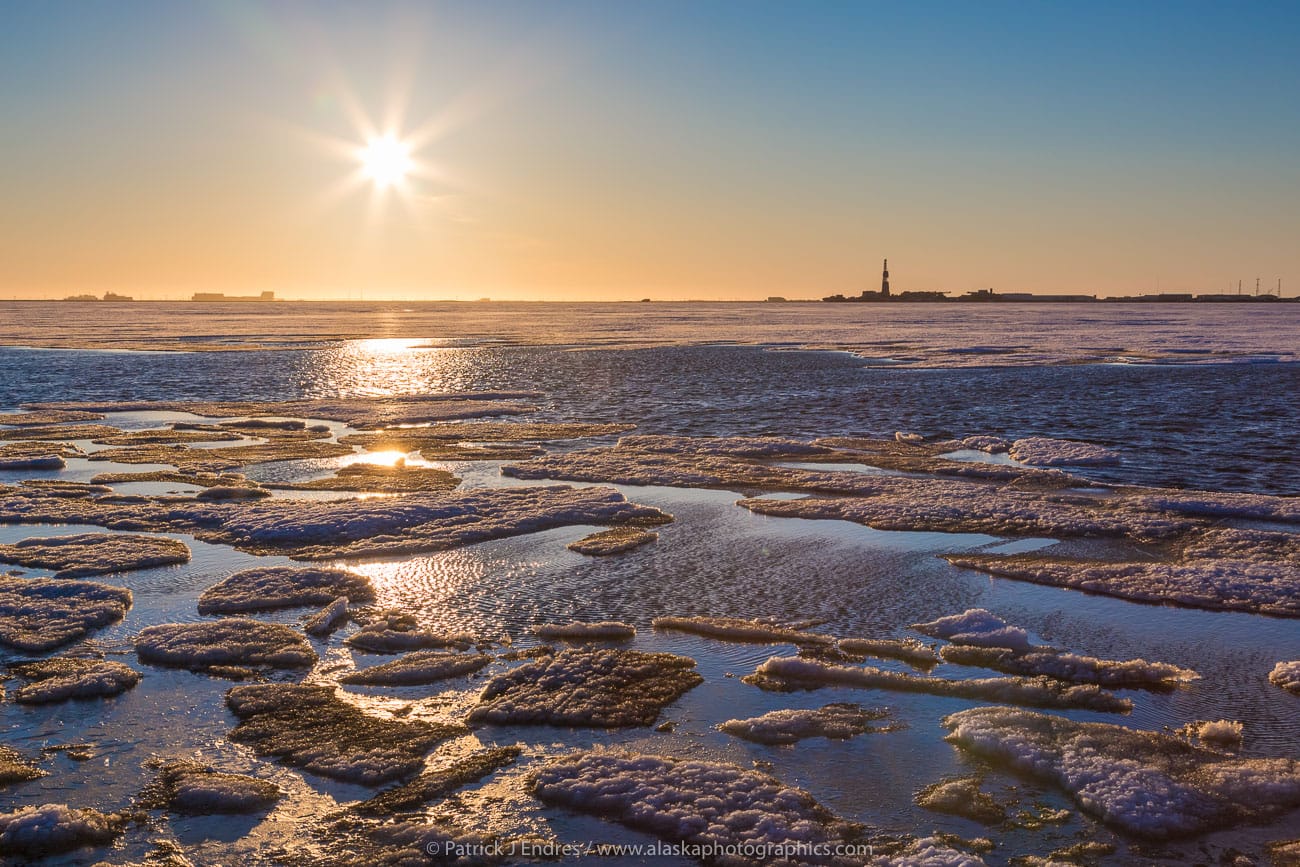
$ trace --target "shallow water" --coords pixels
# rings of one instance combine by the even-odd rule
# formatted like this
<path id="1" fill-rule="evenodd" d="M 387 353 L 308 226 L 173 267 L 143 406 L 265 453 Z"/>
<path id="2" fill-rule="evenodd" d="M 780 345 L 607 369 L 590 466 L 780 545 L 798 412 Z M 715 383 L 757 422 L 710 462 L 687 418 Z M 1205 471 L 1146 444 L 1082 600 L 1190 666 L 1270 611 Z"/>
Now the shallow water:
<path id="1" fill-rule="evenodd" d="M 1033 550 L 1055 542 L 968 534 L 882 532 L 849 523 L 766 517 L 735 506 L 739 492 L 620 485 L 627 499 L 673 513 L 655 543 L 620 557 L 586 558 L 565 547 L 596 528 L 568 527 L 423 556 L 350 564 L 373 579 L 382 603 L 407 608 L 432 625 L 530 645 L 529 627 L 548 621 L 619 619 L 639 627 L 632 647 L 681 653 L 695 659 L 706 681 L 664 712 L 678 727 L 671 733 L 490 726 L 439 750 L 438 755 L 475 745 L 523 743 L 531 756 L 602 744 L 762 767 L 809 792 L 840 815 L 892 832 L 988 835 L 984 826 L 914 807 L 912 794 L 940 778 L 985 768 L 944 742 L 940 718 L 980 702 L 845 687 L 774 695 L 739 680 L 771 655 L 794 653 L 792 646 L 736 644 L 651 629 L 656 616 L 705 614 L 825 620 L 815 629 L 840 636 L 905 636 L 909 624 L 981 606 L 1031 631 L 1034 640 L 1101 657 L 1156 659 L 1194 668 L 1203 679 L 1173 693 L 1125 692 L 1136 704 L 1131 716 L 1068 711 L 1065 715 L 1158 730 L 1200 719 L 1239 719 L 1245 723 L 1245 756 L 1300 754 L 1300 719 L 1295 698 L 1266 682 L 1275 661 L 1300 658 L 1297 621 L 1143 605 L 956 570 L 936 555 L 947 552 Z M 351 345 L 308 351 L 142 355 L 0 349 L 0 410 L 33 400 L 231 398 L 494 389 L 537 390 L 538 418 L 636 422 L 643 433 L 821 436 L 841 434 L 1048 435 L 1093 440 L 1120 450 L 1124 464 L 1080 472 L 1101 480 L 1296 494 L 1300 429 L 1300 365 L 1102 366 L 896 370 L 873 368 L 847 353 L 690 346 L 572 352 L 560 347 L 471 347 L 397 353 Z M 222 703 L 229 681 L 136 664 L 129 639 L 147 624 L 197 620 L 198 593 L 221 577 L 248 565 L 286 562 L 173 536 L 189 543 L 195 558 L 184 566 L 131 572 L 103 579 L 132 589 L 136 601 L 125 619 L 89 641 L 145 672 L 139 687 L 111 700 L 33 708 L 0 704 L 7 742 L 29 754 L 54 743 L 94 743 L 94 758 L 79 763 L 59 754 L 42 763 L 51 776 L 0 790 L 0 810 L 42 801 L 120 810 L 153 774 L 143 763 L 153 755 L 198 756 L 225 769 L 249 770 L 281 784 L 291 795 L 264 820 L 177 819 L 164 830 L 131 830 L 110 860 L 141 856 L 151 835 L 173 833 L 199 863 L 256 859 L 259 849 L 287 838 L 296 822 L 372 792 L 264 762 L 224 739 L 234 722 Z M 791 747 L 762 747 L 718 733 L 715 724 L 784 707 L 816 707 L 836 700 L 890 708 L 907 729 L 837 742 L 810 740 Z M 564 840 L 649 840 L 608 823 L 539 806 L 518 792 L 526 761 L 456 796 L 457 810 L 493 828 L 546 830 Z M 364 702 L 415 701 L 415 717 L 457 718 L 502 662 L 434 688 L 348 688 Z M 1257 854 L 1268 840 L 1294 835 L 1295 814 L 1270 827 L 1226 832 L 1164 847 L 1166 856 L 1121 848 L 1114 863 L 1183 863 L 1235 847 Z M 1113 834 L 1075 813 L 1068 823 L 1038 831 L 997 831 L 989 864 Z M 1070 807 L 1060 794 L 991 769 L 984 790 L 1029 804 Z M 348 458 L 250 467 L 254 479 L 288 481 L 326 475 Z M 336 638 L 312 643 L 323 655 L 311 678 L 384 659 L 343 649 Z M 500 476 L 497 462 L 439 462 L 473 487 L 537 484 Z M 86 480 L 95 473 L 153 468 L 71 459 L 66 471 L 8 475 Z M 0 542 L 88 528 L 0 526 Z M 157 427 L 172 415 L 132 414 L 107 420 L 125 427 Z M 934 672 L 949 677 L 983 677 L 987 671 L 944 664 Z M 145 494 L 187 488 L 147 483 L 118 489 Z M 106 857 L 102 849 L 57 859 L 87 865 Z M 297 624 L 304 611 L 266 614 L 271 621 Z M 576 449 L 589 440 L 548 445 Z"/>

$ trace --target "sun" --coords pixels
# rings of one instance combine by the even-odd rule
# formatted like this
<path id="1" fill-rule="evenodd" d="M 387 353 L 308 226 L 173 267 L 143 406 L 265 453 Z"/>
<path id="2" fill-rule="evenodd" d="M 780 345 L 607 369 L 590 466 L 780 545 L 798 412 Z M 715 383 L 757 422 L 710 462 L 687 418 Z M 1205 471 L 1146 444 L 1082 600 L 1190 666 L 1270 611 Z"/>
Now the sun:
<path id="1" fill-rule="evenodd" d="M 371 179 L 377 187 L 384 188 L 400 185 L 414 166 L 409 147 L 395 137 L 390 135 L 372 139 L 359 151 L 359 158 L 365 175 Z"/>

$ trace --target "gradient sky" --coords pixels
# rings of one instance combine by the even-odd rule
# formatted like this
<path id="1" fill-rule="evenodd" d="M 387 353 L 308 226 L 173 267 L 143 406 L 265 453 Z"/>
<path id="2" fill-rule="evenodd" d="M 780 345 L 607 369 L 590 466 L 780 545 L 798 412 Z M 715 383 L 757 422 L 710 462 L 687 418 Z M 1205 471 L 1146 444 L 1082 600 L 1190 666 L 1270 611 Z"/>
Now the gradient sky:
<path id="1" fill-rule="evenodd" d="M 283 297 L 569 299 L 811 297 L 877 287 L 880 258 L 890 257 L 895 288 L 1068 292 L 1221 291 L 1238 280 L 1300 292 L 1300 3 L 1231 3 L 475 2 L 448 4 L 189 2 L 0 2 L 0 297 L 32 297 L 115 290 L 144 298 L 187 297 L 192 291 L 275 292 Z M 365 124 L 424 137 L 415 157 L 428 171 L 397 192 L 349 182 Z"/>

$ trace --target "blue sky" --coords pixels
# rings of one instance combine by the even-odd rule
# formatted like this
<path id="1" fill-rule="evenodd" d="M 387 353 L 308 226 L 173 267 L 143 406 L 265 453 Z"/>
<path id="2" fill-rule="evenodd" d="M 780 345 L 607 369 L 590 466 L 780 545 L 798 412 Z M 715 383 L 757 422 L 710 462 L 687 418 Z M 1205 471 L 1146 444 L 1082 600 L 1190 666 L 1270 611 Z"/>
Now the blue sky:
<path id="1" fill-rule="evenodd" d="M 39 295 L 127 288 L 144 297 L 271 289 L 295 296 L 557 298 L 817 296 L 871 286 L 881 257 L 892 258 L 898 287 L 1116 293 L 1220 289 L 1238 279 L 1300 279 L 1300 4 L 1152 3 L 445 3 L 0 3 L 0 261 L 0 294 Z M 388 193 L 345 182 L 357 172 L 348 148 L 365 143 L 358 116 L 402 138 L 425 130 L 412 155 L 426 171 Z"/>

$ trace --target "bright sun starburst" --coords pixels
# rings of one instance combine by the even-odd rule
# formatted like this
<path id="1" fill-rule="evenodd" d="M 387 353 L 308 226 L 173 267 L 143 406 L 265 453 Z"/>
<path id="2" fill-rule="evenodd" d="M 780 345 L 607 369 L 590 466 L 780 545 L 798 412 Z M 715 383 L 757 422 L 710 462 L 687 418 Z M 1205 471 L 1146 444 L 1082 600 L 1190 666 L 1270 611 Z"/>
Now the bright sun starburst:
<path id="1" fill-rule="evenodd" d="M 370 140 L 358 153 L 364 173 L 379 187 L 384 188 L 400 185 L 414 166 L 409 147 L 394 136 L 389 135 Z"/>

